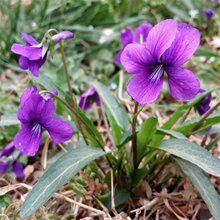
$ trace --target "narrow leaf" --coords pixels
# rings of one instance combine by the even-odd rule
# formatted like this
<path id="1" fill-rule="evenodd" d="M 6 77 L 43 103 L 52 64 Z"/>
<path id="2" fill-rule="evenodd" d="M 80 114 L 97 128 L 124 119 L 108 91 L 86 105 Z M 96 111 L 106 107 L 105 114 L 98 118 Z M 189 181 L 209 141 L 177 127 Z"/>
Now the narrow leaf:
<path id="1" fill-rule="evenodd" d="M 58 189 L 70 180 L 80 170 L 89 163 L 99 157 L 105 154 L 100 148 L 94 148 L 87 146 L 83 143 L 79 142 L 76 149 L 71 146 L 68 147 L 68 152 L 63 155 L 52 165 L 48 169 L 45 173 L 34 186 L 32 190 L 29 192 L 20 212 L 20 217 L 25 218 L 33 214 L 34 212 L 48 201 Z"/>
<path id="2" fill-rule="evenodd" d="M 178 139 L 187 139 L 186 136 L 185 136 L 181 133 L 176 131 L 168 130 L 160 128 L 158 128 L 157 131 L 157 133 L 161 134 L 160 133 L 168 135 L 174 137 Z"/>
<path id="3" fill-rule="evenodd" d="M 191 162 L 199 167 L 208 173 L 218 177 L 220 177 L 220 160 L 219 160 L 212 156 L 210 152 L 196 144 L 192 143 L 189 141 L 185 140 L 171 139 L 172 140 L 167 140 L 163 141 L 159 147 L 160 149 L 168 152 L 173 155 L 177 156 L 183 159 Z"/>
<path id="4" fill-rule="evenodd" d="M 148 119 L 144 121 L 144 122 L 141 126 L 141 128 L 137 135 L 137 149 L 138 161 L 140 161 L 143 156 L 146 152 L 147 148 L 146 146 L 150 141 L 152 137 L 152 136 L 156 131 L 157 119 L 153 117 L 152 117 Z"/>
<path id="5" fill-rule="evenodd" d="M 104 104 L 108 109 L 114 118 L 116 122 L 119 126 L 125 130 L 128 128 L 129 124 L 129 118 L 127 113 L 124 108 L 120 105 L 119 104 L 115 97 L 111 94 L 107 87 L 100 83 L 96 81 L 91 83 L 94 87 L 98 93 L 102 100 Z"/>
<path id="6" fill-rule="evenodd" d="M 205 202 L 208 207 L 210 212 L 214 218 L 216 220 L 218 220 L 220 215 L 220 208 L 219 210 L 220 204 L 220 199 L 219 195 L 215 189 L 213 185 L 209 179 L 203 172 L 200 168 L 187 161 L 183 160 L 179 158 L 174 158 L 181 168 L 182 170 L 191 181 Z"/>

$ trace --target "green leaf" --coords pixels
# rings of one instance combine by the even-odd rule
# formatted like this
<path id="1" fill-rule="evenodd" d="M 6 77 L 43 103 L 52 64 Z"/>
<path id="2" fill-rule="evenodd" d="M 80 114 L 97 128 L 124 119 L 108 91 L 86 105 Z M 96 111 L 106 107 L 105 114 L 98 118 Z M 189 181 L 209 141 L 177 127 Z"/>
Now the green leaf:
<path id="1" fill-rule="evenodd" d="M 20 212 L 20 217 L 25 218 L 31 215 L 39 208 L 47 202 L 59 188 L 69 181 L 72 177 L 76 175 L 78 171 L 85 167 L 89 163 L 99 157 L 105 154 L 100 148 L 94 148 L 87 146 L 82 142 L 78 142 L 75 150 L 72 145 L 67 147 L 68 152 L 59 158 L 54 164 L 49 167 L 45 173 L 34 186 L 32 190 L 29 192 Z"/>
<path id="2" fill-rule="evenodd" d="M 115 207 L 118 208 L 119 206 L 124 204 L 130 197 L 131 196 L 129 191 L 128 190 L 124 188 L 120 188 L 118 185 L 115 190 L 115 195 L 114 199 L 115 203 Z M 106 205 L 110 211 L 111 207 L 111 195 L 110 195 L 106 202 Z"/>
<path id="3" fill-rule="evenodd" d="M 212 156 L 210 152 L 198 145 L 189 141 L 185 140 L 172 139 L 170 140 L 166 140 L 161 143 L 159 147 L 159 149 L 163 150 L 170 153 L 171 154 L 191 162 L 199 167 L 208 173 L 218 177 L 220 177 L 220 160 L 219 160 Z"/>
<path id="4" fill-rule="evenodd" d="M 176 131 L 168 130 L 160 128 L 158 128 L 157 131 L 157 133 L 162 134 L 160 133 L 164 134 L 174 137 L 178 139 L 187 139 L 186 136 L 185 136 L 181 133 Z"/>
<path id="5" fill-rule="evenodd" d="M 119 127 L 111 113 L 109 112 L 108 108 L 106 108 L 106 112 L 110 125 L 112 134 L 114 138 L 115 143 L 117 146 L 120 142 L 122 135 L 122 130 L 120 126 Z"/>
<path id="6" fill-rule="evenodd" d="M 142 157 L 143 157 L 146 152 L 147 148 L 146 146 L 150 141 L 152 137 L 152 136 L 156 131 L 156 126 L 158 122 L 156 118 L 152 117 L 148 119 L 144 121 L 144 122 L 141 126 L 140 130 L 137 135 L 137 160 L 140 161 Z"/>
<path id="7" fill-rule="evenodd" d="M 209 210 L 214 218 L 215 220 L 219 219 L 220 213 L 220 208 L 219 210 L 220 204 L 220 198 L 218 193 L 209 179 L 203 172 L 201 169 L 189 162 L 181 159 L 179 158 L 174 158 L 181 168 L 191 181 L 205 202 L 209 209 Z"/>
<path id="8" fill-rule="evenodd" d="M 91 132 L 93 132 L 95 137 L 97 138 L 102 146 L 104 146 L 104 142 L 102 137 L 100 133 L 97 129 L 92 122 L 80 108 L 78 108 L 78 112 L 79 114 L 87 125 L 88 125 L 90 129 L 90 133 L 86 128 L 84 130 L 86 134 L 86 135 L 92 143 L 93 145 L 98 146 L 98 143 L 97 142 L 91 134 Z"/>
<path id="9" fill-rule="evenodd" d="M 91 83 L 94 87 L 98 93 L 102 100 L 104 104 L 108 109 L 117 124 L 124 130 L 125 130 L 128 128 L 129 124 L 129 118 L 127 113 L 124 108 L 120 105 L 119 104 L 115 97 L 111 94 L 107 87 L 100 83 L 96 81 L 95 81 Z"/>
<path id="10" fill-rule="evenodd" d="M 17 119 L 17 115 L 16 113 L 14 114 L 6 114 L 1 116 L 0 122 L 0 126 L 3 126 L 16 125 L 20 124 L 19 120 Z"/>
<path id="11" fill-rule="evenodd" d="M 201 117 L 199 117 L 195 119 L 190 121 L 187 121 L 183 123 L 175 129 L 175 130 L 184 134 L 184 135 L 188 135 L 191 134 L 192 130 L 197 123 L 201 120 Z M 209 127 L 214 124 L 216 124 L 220 122 L 220 113 L 216 113 L 212 114 L 207 118 L 205 120 L 202 124 L 199 129 L 196 130 L 196 134 L 199 131 L 204 130 L 204 129 Z"/>

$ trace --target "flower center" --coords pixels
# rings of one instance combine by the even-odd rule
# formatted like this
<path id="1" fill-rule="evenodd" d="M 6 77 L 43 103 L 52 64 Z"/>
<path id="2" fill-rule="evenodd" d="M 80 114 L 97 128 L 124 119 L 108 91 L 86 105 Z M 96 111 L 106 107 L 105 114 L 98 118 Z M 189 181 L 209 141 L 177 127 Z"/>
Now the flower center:
<path id="1" fill-rule="evenodd" d="M 42 131 L 42 127 L 39 123 L 35 122 L 34 122 L 32 126 L 32 131 L 36 134 L 40 134 Z"/>
<path id="2" fill-rule="evenodd" d="M 157 65 L 152 67 L 152 71 L 151 78 L 152 80 L 156 81 L 160 79 L 164 72 L 164 69 L 163 64 L 159 64 Z"/>

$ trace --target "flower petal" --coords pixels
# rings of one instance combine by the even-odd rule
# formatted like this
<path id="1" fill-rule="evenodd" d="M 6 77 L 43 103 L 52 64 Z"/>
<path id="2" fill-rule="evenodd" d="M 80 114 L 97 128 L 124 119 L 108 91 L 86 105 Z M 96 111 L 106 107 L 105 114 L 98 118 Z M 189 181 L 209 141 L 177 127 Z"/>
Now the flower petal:
<path id="1" fill-rule="evenodd" d="M 123 51 L 120 59 L 121 63 L 128 73 L 135 74 L 144 73 L 148 67 L 154 65 L 155 63 L 155 61 L 150 53 L 144 44 L 141 44 L 133 43 L 128 45 L 127 45 Z"/>
<path id="2" fill-rule="evenodd" d="M 43 125 L 44 127 L 48 132 L 51 138 L 54 142 L 56 144 L 58 144 L 64 142 L 68 140 L 70 140 L 73 135 L 73 129 L 71 125 L 69 123 L 62 120 L 58 118 L 54 117 L 51 117 L 46 120 Z"/>
<path id="3" fill-rule="evenodd" d="M 116 56 L 114 60 L 114 61 L 116 64 L 120 64 L 121 63 L 120 58 L 122 53 L 124 49 L 123 47 L 122 49 L 120 49 L 116 55 Z"/>
<path id="4" fill-rule="evenodd" d="M 38 94 L 38 91 L 37 86 L 33 85 L 34 86 L 31 86 L 24 90 L 24 92 L 22 94 L 20 100 L 22 106 L 28 98 L 33 94 Z"/>
<path id="5" fill-rule="evenodd" d="M 160 22 L 151 29 L 148 35 L 146 42 L 147 47 L 151 53 L 154 58 L 158 61 L 160 61 L 162 54 L 170 47 L 174 40 L 176 35 L 177 29 L 177 24 L 175 20 L 171 19 L 168 19 Z"/>
<path id="6" fill-rule="evenodd" d="M 0 173 L 5 173 L 10 166 L 11 163 L 10 162 L 6 162 L 0 161 Z"/>
<path id="7" fill-rule="evenodd" d="M 38 45 L 39 44 L 35 38 L 30 35 L 27 34 L 23 32 L 20 33 L 20 34 L 23 40 L 24 39 L 25 40 L 27 44 L 31 46 L 36 45 Z"/>
<path id="8" fill-rule="evenodd" d="M 159 95 L 162 88 L 163 80 L 163 74 L 160 74 L 160 77 L 156 78 L 158 79 L 154 79 L 152 78 L 152 74 L 149 69 L 148 72 L 137 74 L 132 77 L 129 81 L 127 87 L 127 91 L 130 96 L 140 104 L 149 104 L 155 101 Z"/>
<path id="9" fill-rule="evenodd" d="M 168 81 L 172 97 L 176 99 L 182 100 L 185 101 L 192 99 L 197 95 L 200 89 L 200 85 L 199 81 L 195 75 L 189 70 L 184 68 L 178 67 L 169 67 L 165 69 L 168 75 Z"/>
<path id="10" fill-rule="evenodd" d="M 12 170 L 16 175 L 17 178 L 22 177 L 24 177 L 24 170 L 23 166 L 19 161 L 15 161 L 13 164 L 13 169 Z"/>
<path id="11" fill-rule="evenodd" d="M 45 62 L 47 57 L 47 52 L 43 59 L 41 57 L 39 60 L 35 60 L 31 61 L 29 59 L 28 65 L 30 66 L 28 67 L 31 73 L 36 77 L 38 77 L 39 70 L 41 67 Z"/>
<path id="12" fill-rule="evenodd" d="M 68 31 L 64 31 L 62 32 L 61 32 L 53 36 L 52 37 L 53 40 L 56 45 L 58 43 L 62 40 L 69 39 L 74 37 L 74 34 L 72 32 Z"/>
<path id="13" fill-rule="evenodd" d="M 126 27 L 123 31 L 122 29 L 121 36 L 121 41 L 124 47 L 129 44 L 132 43 L 133 43 L 133 34 L 131 29 L 127 28 Z"/>
<path id="14" fill-rule="evenodd" d="M 136 42 L 140 42 L 140 38 L 142 41 L 143 42 L 145 42 L 149 33 L 149 32 L 152 28 L 152 25 L 148 23 L 144 23 L 140 25 L 136 28 L 134 35 L 134 41 Z"/>
<path id="15" fill-rule="evenodd" d="M 15 148 L 14 146 L 14 142 L 13 141 L 11 142 L 7 145 L 6 146 L 0 153 L 0 157 L 6 156 L 7 157 L 11 155 Z"/>
<path id="16" fill-rule="evenodd" d="M 12 52 L 23 56 L 29 59 L 30 60 L 37 60 L 41 58 L 42 53 L 42 49 L 41 47 L 39 48 L 27 46 L 19 44 L 16 44 L 16 43 L 12 45 L 11 50 Z"/>
<path id="17" fill-rule="evenodd" d="M 183 64 L 190 59 L 198 47 L 200 43 L 200 34 L 198 30 L 190 25 L 183 23 L 178 25 L 178 29 L 175 40 L 173 42 L 170 48 L 164 53 L 163 58 L 163 63 L 170 65 L 179 66 Z"/>
<path id="18" fill-rule="evenodd" d="M 39 148 L 41 142 L 42 136 L 42 132 L 35 132 L 30 125 L 26 124 L 22 124 L 22 128 L 21 129 L 16 135 L 14 139 L 14 143 L 16 148 L 22 153 L 27 155 L 34 156 Z"/>
<path id="19" fill-rule="evenodd" d="M 34 122 L 43 123 L 47 118 L 52 116 L 54 112 L 55 108 L 55 106 L 52 99 L 45 100 L 41 95 L 37 94 L 31 94 L 29 98 L 22 104 L 18 111 L 18 118 L 21 122 L 26 123 Z"/>
<path id="20" fill-rule="evenodd" d="M 19 61 L 19 65 L 21 69 L 26 70 L 27 70 L 29 65 L 28 64 L 28 59 L 26 57 L 22 56 L 20 56 Z"/>

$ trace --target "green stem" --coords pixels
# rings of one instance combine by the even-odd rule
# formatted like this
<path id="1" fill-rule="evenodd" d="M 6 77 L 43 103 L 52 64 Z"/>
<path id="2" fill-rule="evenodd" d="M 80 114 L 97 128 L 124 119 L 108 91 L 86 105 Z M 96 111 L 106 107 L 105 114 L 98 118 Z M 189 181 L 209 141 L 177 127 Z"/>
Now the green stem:
<path id="1" fill-rule="evenodd" d="M 215 109 L 217 109 L 218 106 L 220 106 L 220 100 L 219 103 L 218 101 L 216 105 L 215 105 L 205 113 L 201 119 L 192 129 L 192 131 L 196 131 L 202 124 L 209 115 L 213 113 Z"/>
<path id="2" fill-rule="evenodd" d="M 73 94 L 71 86 L 69 74 L 67 66 L 66 59 L 63 46 L 62 41 L 60 41 L 60 46 L 61 56 L 64 67 L 64 71 L 66 79 L 68 89 L 70 98 L 72 103 L 73 108 L 77 110 L 78 108 L 77 103 L 76 105 L 76 101 Z M 85 134 L 83 130 L 81 125 L 78 120 L 76 120 L 77 124 L 77 126 L 78 126 L 81 133 L 86 144 L 88 145 L 88 142 Z"/>
<path id="3" fill-rule="evenodd" d="M 138 108 L 138 104 L 139 103 L 135 102 L 134 113 L 133 112 L 132 126 L 131 124 L 132 128 L 132 143 L 133 159 L 133 165 L 134 169 L 137 169 L 138 165 L 137 160 L 137 143 L 136 130 L 137 116 Z"/>

